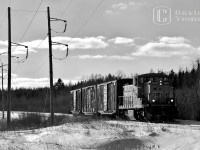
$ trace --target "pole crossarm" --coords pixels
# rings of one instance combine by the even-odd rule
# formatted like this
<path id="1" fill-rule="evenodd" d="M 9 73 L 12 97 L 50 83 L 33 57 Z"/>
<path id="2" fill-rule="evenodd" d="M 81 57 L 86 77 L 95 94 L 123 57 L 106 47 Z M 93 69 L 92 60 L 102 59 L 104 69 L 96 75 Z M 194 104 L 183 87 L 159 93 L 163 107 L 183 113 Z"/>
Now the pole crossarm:
<path id="1" fill-rule="evenodd" d="M 58 42 L 52 42 L 52 45 L 63 45 L 68 47 L 68 44 L 66 44 Z"/>
<path id="2" fill-rule="evenodd" d="M 53 19 L 51 16 L 50 21 L 62 21 L 66 23 L 67 21 L 62 19 L 54 18 Z"/>
<path id="3" fill-rule="evenodd" d="M 58 42 L 52 42 L 52 45 L 63 45 L 67 47 L 66 58 L 68 56 L 68 52 L 69 48 L 68 49 L 68 44 L 66 44 Z"/>
<path id="4" fill-rule="evenodd" d="M 28 46 L 21 44 L 13 42 L 10 43 L 14 44 L 10 46 L 22 46 L 28 49 Z"/>
<path id="5" fill-rule="evenodd" d="M 8 54 L 8 52 L 2 52 L 4 53 L 0 53 L 0 55 Z"/>
<path id="6" fill-rule="evenodd" d="M 28 46 L 21 44 L 13 42 L 11 42 L 11 46 L 21 46 L 26 48 L 26 58 L 25 59 L 29 58 L 28 57 Z M 13 57 L 19 58 L 20 57 L 14 56 L 10 56 Z"/>
<path id="7" fill-rule="evenodd" d="M 65 23 L 64 31 L 62 32 L 58 32 L 53 30 L 54 32 L 59 33 L 64 33 L 66 31 L 67 25 L 67 21 L 62 19 L 55 18 L 51 18 L 50 16 L 49 21 L 49 22 L 54 21 L 61 21 Z"/>
<path id="8" fill-rule="evenodd" d="M 4 64 L 6 65 L 1 65 L 0 68 L 4 66 L 8 66 L 8 64 Z M 5 69 L 4 68 L 4 70 L 5 70 Z"/>

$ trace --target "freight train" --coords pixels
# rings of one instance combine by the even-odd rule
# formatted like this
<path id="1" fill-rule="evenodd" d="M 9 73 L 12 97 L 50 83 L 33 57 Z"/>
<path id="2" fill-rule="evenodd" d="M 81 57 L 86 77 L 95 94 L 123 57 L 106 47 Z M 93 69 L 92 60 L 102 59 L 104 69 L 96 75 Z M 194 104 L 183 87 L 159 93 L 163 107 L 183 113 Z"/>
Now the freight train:
<path id="1" fill-rule="evenodd" d="M 162 73 L 150 73 L 146 74 L 139 75 L 133 79 L 121 79 L 112 81 L 90 86 L 84 87 L 77 89 L 71 91 L 72 107 L 72 114 L 99 115 L 105 115 L 120 118 L 127 118 L 131 120 L 153 120 L 157 119 L 166 120 L 171 120 L 175 119 L 178 113 L 175 101 L 175 94 L 173 88 L 169 82 L 169 78 L 166 74 Z"/>

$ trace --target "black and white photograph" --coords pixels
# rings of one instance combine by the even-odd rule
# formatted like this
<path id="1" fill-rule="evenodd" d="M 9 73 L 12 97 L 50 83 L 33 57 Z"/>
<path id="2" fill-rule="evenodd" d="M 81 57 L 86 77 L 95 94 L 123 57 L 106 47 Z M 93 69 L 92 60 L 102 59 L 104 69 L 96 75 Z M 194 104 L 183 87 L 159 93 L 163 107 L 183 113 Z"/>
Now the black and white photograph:
<path id="1" fill-rule="evenodd" d="M 0 0 L 0 150 L 200 150 L 200 0 L 194 0 L 60 0 Z"/>

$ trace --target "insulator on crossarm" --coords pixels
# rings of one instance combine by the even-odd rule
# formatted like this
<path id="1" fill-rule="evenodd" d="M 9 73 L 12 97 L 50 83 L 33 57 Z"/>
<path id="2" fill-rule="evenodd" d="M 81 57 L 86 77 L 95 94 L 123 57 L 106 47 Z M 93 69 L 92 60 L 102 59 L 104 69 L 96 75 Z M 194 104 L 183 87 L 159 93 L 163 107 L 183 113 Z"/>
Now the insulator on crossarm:
<path id="1" fill-rule="evenodd" d="M 28 50 L 27 48 L 26 59 L 28 58 Z"/>
<path id="2" fill-rule="evenodd" d="M 67 49 L 66 58 L 68 55 L 68 49 L 69 51 L 68 46 L 67 44 Z"/>
<path id="3" fill-rule="evenodd" d="M 63 33 L 66 31 L 67 26 L 67 22 L 65 21 L 64 20 L 65 24 L 65 27 Z"/>

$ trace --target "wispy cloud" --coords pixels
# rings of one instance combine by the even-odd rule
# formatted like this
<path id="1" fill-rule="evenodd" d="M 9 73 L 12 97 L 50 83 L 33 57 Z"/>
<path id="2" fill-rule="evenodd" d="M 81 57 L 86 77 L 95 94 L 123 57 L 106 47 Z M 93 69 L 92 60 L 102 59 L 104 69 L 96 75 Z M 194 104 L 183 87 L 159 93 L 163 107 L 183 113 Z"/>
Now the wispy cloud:
<path id="1" fill-rule="evenodd" d="M 129 4 L 127 3 L 116 3 L 118 4 L 114 4 L 113 3 L 112 8 L 116 8 L 122 10 L 127 9 Z"/>
<path id="2" fill-rule="evenodd" d="M 21 78 L 16 75 L 12 75 L 12 88 L 34 88 L 45 87 L 49 87 L 50 83 L 49 85 L 49 79 L 47 78 Z M 77 83 L 78 80 L 71 80 L 63 79 L 63 82 L 66 84 L 73 83 Z M 5 81 L 4 84 L 4 88 L 8 87 L 7 86 L 7 81 Z M 54 83 L 55 82 L 59 79 L 54 79 Z"/>
<path id="3" fill-rule="evenodd" d="M 51 41 L 58 42 L 65 44 L 69 44 L 69 46 L 70 50 L 79 49 L 95 49 L 106 48 L 108 45 L 109 44 L 105 42 L 105 37 L 101 36 L 96 36 L 98 37 L 91 37 L 79 38 L 61 37 L 53 37 Z M 38 40 L 27 42 L 23 43 L 28 45 L 33 49 L 47 49 L 48 47 L 48 40 L 47 37 L 44 41 Z M 67 48 L 65 46 L 61 45 L 53 45 L 54 50 L 55 49 L 64 50 Z"/>
<path id="4" fill-rule="evenodd" d="M 134 45 L 134 39 L 122 37 L 115 37 L 117 38 L 110 39 L 109 42 L 116 44 L 121 44 Z"/>
<path id="5" fill-rule="evenodd" d="M 199 50 L 191 45 L 190 40 L 187 39 L 183 37 L 158 37 L 158 40 L 156 41 L 150 42 L 144 45 L 140 46 L 137 47 L 136 51 L 132 53 L 132 56 L 138 56 L 157 57 L 166 57 L 179 56 L 183 57 L 184 56 L 191 56 L 195 55 L 200 52 Z"/>
<path id="6" fill-rule="evenodd" d="M 27 51 L 25 47 L 21 46 L 16 46 L 18 47 L 12 46 L 12 47 L 13 52 L 11 53 L 16 55 L 19 54 L 26 54 Z M 8 52 L 8 41 L 0 41 L 0 53 L 4 53 Z M 30 53 L 36 53 L 36 51 L 30 47 L 27 43 L 20 43 L 27 46 L 29 46 L 28 51 Z"/>
<path id="7" fill-rule="evenodd" d="M 125 56 L 114 55 L 110 56 L 106 55 L 79 55 L 77 56 L 72 56 L 72 58 L 83 59 L 100 59 L 115 60 L 134 60 L 135 58 L 131 56 L 129 56 L 123 55 Z"/>
<path id="8" fill-rule="evenodd" d="M 106 10 L 106 13 L 109 14 L 117 14 L 116 10 L 117 12 L 117 10 L 121 11 L 125 10 L 129 8 L 132 8 L 137 9 L 143 7 L 141 6 L 145 6 L 149 4 L 142 2 L 133 2 L 132 1 L 128 2 L 124 3 L 125 2 L 117 3 L 113 4 L 109 10 Z"/>
<path id="9" fill-rule="evenodd" d="M 126 37 L 118 37 L 110 39 L 107 39 L 109 38 L 103 36 L 91 37 L 76 38 L 66 37 L 62 37 L 58 36 L 60 37 L 53 37 L 51 41 L 58 42 L 65 44 L 68 44 L 70 50 L 83 49 L 103 49 L 108 47 L 110 43 L 117 44 L 122 44 L 131 46 L 134 45 L 134 39 Z M 47 37 L 44 41 L 40 40 L 29 41 L 27 42 L 21 44 L 28 45 L 31 52 L 36 52 L 37 49 L 48 49 L 48 41 Z M 53 49 L 64 50 L 66 50 L 66 47 L 62 45 L 53 45 Z M 25 52 L 23 49 L 16 49 L 16 52 L 20 53 Z"/>

